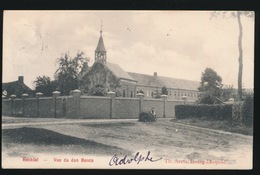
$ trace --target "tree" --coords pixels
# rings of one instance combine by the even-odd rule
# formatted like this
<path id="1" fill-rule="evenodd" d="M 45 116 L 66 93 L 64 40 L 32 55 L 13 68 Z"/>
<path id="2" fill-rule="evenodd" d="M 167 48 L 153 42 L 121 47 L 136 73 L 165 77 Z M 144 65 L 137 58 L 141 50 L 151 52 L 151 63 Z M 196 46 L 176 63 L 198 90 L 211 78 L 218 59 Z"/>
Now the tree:
<path id="1" fill-rule="evenodd" d="M 98 96 L 105 96 L 106 92 L 105 93 L 105 89 L 103 85 L 97 84 L 99 85 L 94 86 L 96 87 L 91 90 L 91 95 Z"/>
<path id="2" fill-rule="evenodd" d="M 221 94 L 222 82 L 222 78 L 218 75 L 216 71 L 215 71 L 211 68 L 206 68 L 201 77 L 200 87 L 197 89 L 202 93 L 198 100 L 199 103 L 206 104 L 217 104 L 221 102 Z"/>
<path id="3" fill-rule="evenodd" d="M 157 99 L 161 98 L 161 94 L 157 88 L 153 94 L 155 94 L 152 96 L 155 96 L 153 97 Z"/>
<path id="4" fill-rule="evenodd" d="M 162 88 L 162 95 L 168 95 L 168 91 L 166 87 L 164 85 Z"/>
<path id="5" fill-rule="evenodd" d="M 233 88 L 233 86 L 227 86 L 229 87 L 222 88 L 222 96 L 221 94 L 222 98 L 223 101 L 228 101 L 230 98 L 237 99 L 237 94 L 233 93 L 235 92 Z"/>
<path id="6" fill-rule="evenodd" d="M 56 81 L 51 81 L 50 77 L 46 76 L 38 76 L 34 82 L 33 81 L 35 88 L 36 92 L 40 92 L 43 93 L 43 96 L 52 96 L 52 92 L 56 90 L 57 89 L 57 85 Z"/>
<path id="7" fill-rule="evenodd" d="M 246 17 L 253 18 L 254 16 L 254 12 L 246 11 L 238 11 L 236 12 L 229 12 L 229 14 L 232 18 L 233 17 L 237 18 L 239 30 L 238 43 L 239 56 L 238 59 L 239 64 L 238 79 L 238 98 L 241 102 L 242 98 L 242 84 L 243 66 L 243 52 L 242 43 L 243 31 L 243 27 L 241 21 L 241 17 L 242 15 Z M 221 12 L 218 11 L 216 12 L 211 13 L 211 14 L 212 17 L 216 17 L 222 14 L 223 17 L 225 17 L 227 13 L 228 12 Z"/>
<path id="8" fill-rule="evenodd" d="M 64 55 L 57 59 L 57 63 L 60 65 L 55 73 L 55 79 L 57 82 L 59 90 L 61 93 L 61 95 L 69 95 L 72 90 L 77 89 L 78 89 L 78 79 L 81 73 L 82 68 L 84 63 L 88 62 L 90 60 L 89 59 L 85 57 L 83 52 L 78 52 L 76 56 L 77 57 L 71 58 L 70 55 L 68 53 L 64 54 Z"/>

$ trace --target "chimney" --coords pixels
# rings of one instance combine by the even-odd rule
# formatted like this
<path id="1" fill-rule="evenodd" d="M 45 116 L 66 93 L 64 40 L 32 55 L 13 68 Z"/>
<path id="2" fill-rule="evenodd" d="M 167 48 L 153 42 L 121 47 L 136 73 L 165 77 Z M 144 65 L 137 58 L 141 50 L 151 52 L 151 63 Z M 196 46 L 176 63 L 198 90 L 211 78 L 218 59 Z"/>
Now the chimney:
<path id="1" fill-rule="evenodd" d="M 157 77 L 157 72 L 154 72 L 154 76 Z"/>
<path id="2" fill-rule="evenodd" d="M 24 77 L 22 76 L 18 76 L 18 82 L 23 83 L 24 81 Z"/>

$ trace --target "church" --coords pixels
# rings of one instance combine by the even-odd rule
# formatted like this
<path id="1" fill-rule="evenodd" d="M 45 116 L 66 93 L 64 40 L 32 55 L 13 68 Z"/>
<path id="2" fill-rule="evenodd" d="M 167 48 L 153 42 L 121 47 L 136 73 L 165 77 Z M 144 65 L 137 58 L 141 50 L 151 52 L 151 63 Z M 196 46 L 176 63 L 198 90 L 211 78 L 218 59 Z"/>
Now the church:
<path id="1" fill-rule="evenodd" d="M 102 91 L 104 94 L 100 94 L 104 96 L 106 92 L 112 91 L 115 92 L 117 97 L 121 97 L 132 98 L 136 97 L 137 92 L 143 93 L 145 98 L 159 98 L 163 88 L 164 86 L 167 90 L 168 99 L 177 100 L 182 100 L 183 95 L 190 101 L 196 101 L 199 95 L 198 87 L 200 86 L 199 82 L 168 77 L 159 76 L 156 71 L 150 75 L 143 74 L 131 72 L 126 72 L 117 64 L 108 62 L 107 58 L 107 51 L 106 51 L 102 34 L 102 28 L 100 32 L 100 36 L 95 52 L 95 61 L 93 65 L 89 68 L 84 68 L 79 79 L 79 87 L 82 93 L 87 94 L 94 94 Z"/>

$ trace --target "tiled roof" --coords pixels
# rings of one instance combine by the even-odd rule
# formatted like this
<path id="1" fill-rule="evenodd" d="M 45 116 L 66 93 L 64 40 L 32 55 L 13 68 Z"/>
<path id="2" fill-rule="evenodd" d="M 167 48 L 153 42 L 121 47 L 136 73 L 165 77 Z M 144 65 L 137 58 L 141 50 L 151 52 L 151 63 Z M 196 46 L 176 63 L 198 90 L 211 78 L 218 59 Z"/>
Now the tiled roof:
<path id="1" fill-rule="evenodd" d="M 148 86 L 158 87 L 162 87 L 164 86 L 167 88 L 181 89 L 192 90 L 198 90 L 198 88 L 200 84 L 199 82 L 187 80 L 180 79 L 167 77 L 157 76 L 148 75 L 136 73 L 128 72 L 128 74 L 136 80 L 137 80 L 137 85 Z"/>
<path id="2" fill-rule="evenodd" d="M 149 86 L 158 87 L 162 87 L 163 85 L 158 78 L 158 77 L 142 74 L 129 72 L 128 72 L 128 74 L 136 80 L 138 85 Z"/>
<path id="3" fill-rule="evenodd" d="M 5 90 L 8 92 L 8 96 L 14 94 L 18 96 L 16 97 L 20 97 L 22 95 L 20 94 L 27 93 L 30 95 L 32 92 L 32 88 L 31 90 L 28 86 L 21 82 L 17 81 L 13 81 L 13 82 L 2 83 L 2 91 Z"/>
<path id="4" fill-rule="evenodd" d="M 125 71 L 119 66 L 116 64 L 111 63 L 107 62 L 106 61 L 105 65 L 107 68 L 111 70 L 116 77 L 129 80 L 135 81 L 136 80 L 132 77 Z"/>
<path id="5" fill-rule="evenodd" d="M 194 90 L 198 90 L 198 88 L 200 85 L 200 83 L 196 81 L 187 80 L 174 78 L 164 77 L 159 76 L 159 78 L 164 85 L 166 87 L 178 89 Z"/>

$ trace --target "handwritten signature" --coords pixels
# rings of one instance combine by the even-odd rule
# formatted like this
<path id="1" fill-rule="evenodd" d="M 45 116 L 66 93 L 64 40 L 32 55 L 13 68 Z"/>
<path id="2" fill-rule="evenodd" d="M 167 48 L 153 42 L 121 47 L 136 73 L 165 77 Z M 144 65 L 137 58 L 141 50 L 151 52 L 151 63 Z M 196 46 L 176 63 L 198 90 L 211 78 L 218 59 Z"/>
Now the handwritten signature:
<path id="1" fill-rule="evenodd" d="M 158 159 L 152 159 L 154 158 L 150 155 L 150 151 L 148 151 L 146 156 L 144 156 L 138 152 L 137 152 L 133 158 L 128 158 L 128 156 L 123 156 L 123 158 L 119 158 L 116 154 L 112 157 L 109 163 L 110 166 L 116 165 L 115 166 L 121 165 L 132 164 L 130 163 L 134 162 L 138 164 L 142 161 L 156 162 L 162 159 L 162 157 Z"/>

